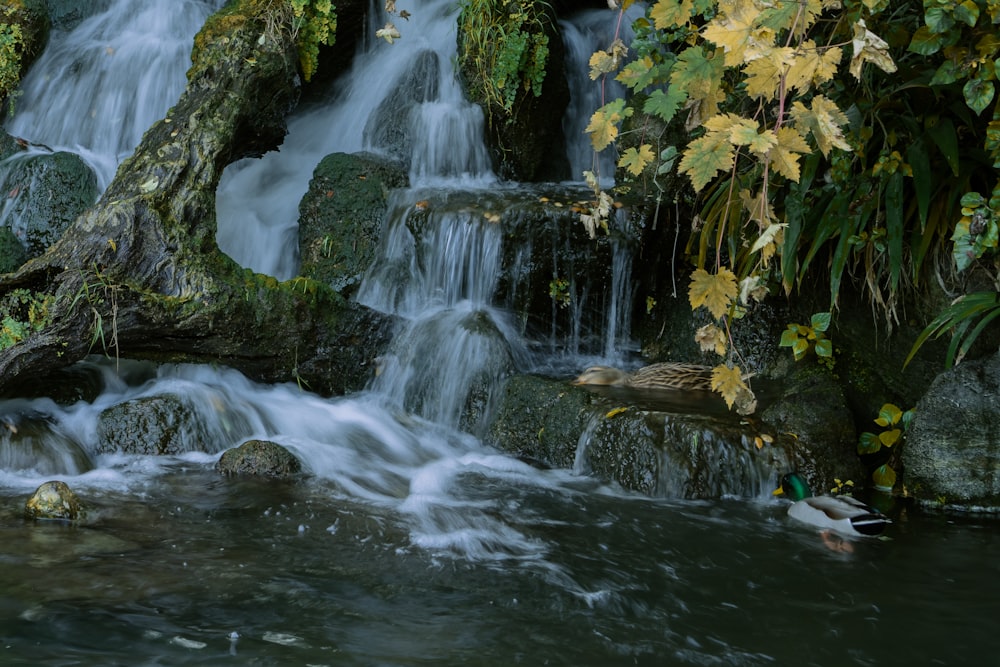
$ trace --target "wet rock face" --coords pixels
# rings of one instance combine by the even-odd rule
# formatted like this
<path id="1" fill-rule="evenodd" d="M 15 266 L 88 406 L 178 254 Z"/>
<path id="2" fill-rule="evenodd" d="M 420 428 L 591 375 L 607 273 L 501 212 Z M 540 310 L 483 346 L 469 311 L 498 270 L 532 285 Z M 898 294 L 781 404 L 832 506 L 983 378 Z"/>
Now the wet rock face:
<path id="1" fill-rule="evenodd" d="M 171 395 L 163 395 L 134 400 L 111 407 L 101 414 L 97 429 L 98 437 L 97 452 L 101 454 L 119 452 L 137 455 L 173 455 L 188 451 L 197 450 L 204 439 L 197 417 L 181 398 Z"/>
<path id="2" fill-rule="evenodd" d="M 842 456 L 825 441 L 813 443 L 814 434 L 799 434 L 798 439 L 771 425 L 746 422 L 727 410 L 719 397 L 699 391 L 640 395 L 603 387 L 591 390 L 570 386 L 567 382 L 528 376 L 513 376 L 508 380 L 485 439 L 487 443 L 529 460 L 593 475 L 650 496 L 677 498 L 717 498 L 729 495 L 751 497 L 770 492 L 780 475 L 794 469 L 803 470 L 817 488 L 824 488 L 834 477 L 857 479 L 858 459 Z"/>
<path id="3" fill-rule="evenodd" d="M 250 440 L 237 447 L 225 451 L 215 466 L 217 471 L 229 475 L 246 475 L 279 478 L 286 478 L 299 474 L 302 469 L 300 460 L 281 445 L 268 441 Z"/>
<path id="4" fill-rule="evenodd" d="M 25 517 L 30 520 L 44 519 L 75 520 L 82 517 L 84 513 L 80 500 L 67 484 L 60 481 L 50 481 L 39 486 L 27 502 L 25 508 Z"/>
<path id="5" fill-rule="evenodd" d="M 939 375 L 917 407 L 903 450 L 904 479 L 908 490 L 923 504 L 970 510 L 981 509 L 995 512 L 1000 510 L 1000 388 L 1000 353 L 987 359 L 965 362 Z"/>

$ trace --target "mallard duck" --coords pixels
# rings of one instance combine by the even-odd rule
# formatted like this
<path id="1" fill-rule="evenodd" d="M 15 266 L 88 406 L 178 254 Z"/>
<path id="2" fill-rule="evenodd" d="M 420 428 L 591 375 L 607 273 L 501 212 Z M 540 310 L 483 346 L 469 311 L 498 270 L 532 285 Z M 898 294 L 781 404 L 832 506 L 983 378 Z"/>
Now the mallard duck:
<path id="1" fill-rule="evenodd" d="M 891 520 L 879 511 L 849 496 L 813 496 L 809 486 L 803 477 L 797 473 L 788 473 L 782 477 L 780 486 L 772 494 L 777 495 L 784 495 L 793 501 L 787 512 L 789 516 L 805 523 L 820 527 L 834 530 L 841 534 L 860 536 L 874 536 L 882 533 Z"/>
<path id="2" fill-rule="evenodd" d="M 598 385 L 650 389 L 700 390 L 711 391 L 711 368 L 697 364 L 674 362 L 664 362 L 643 367 L 631 373 L 607 366 L 593 366 L 588 368 L 571 383 L 575 385 Z"/>

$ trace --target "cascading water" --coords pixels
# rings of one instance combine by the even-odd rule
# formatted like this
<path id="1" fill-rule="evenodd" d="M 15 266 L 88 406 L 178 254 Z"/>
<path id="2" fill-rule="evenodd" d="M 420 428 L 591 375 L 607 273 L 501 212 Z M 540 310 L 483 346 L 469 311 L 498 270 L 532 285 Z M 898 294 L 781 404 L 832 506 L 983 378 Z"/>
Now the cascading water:
<path id="1" fill-rule="evenodd" d="M 211 13 L 222 4 L 221 0 L 113 0 L 105 10 L 88 17 L 67 33 L 55 28 L 50 37 L 50 44 L 25 77 L 15 107 L 16 113 L 5 126 L 7 132 L 36 144 L 80 154 L 96 172 L 102 192 L 110 182 L 119 163 L 135 149 L 145 131 L 168 110 L 184 90 L 194 36 Z"/>
<path id="2" fill-rule="evenodd" d="M 332 152 L 372 151 L 404 161 L 409 167 L 411 185 L 442 184 L 480 186 L 494 180 L 484 142 L 482 110 L 466 101 L 451 66 L 456 54 L 456 4 L 451 0 L 435 0 L 422 3 L 403 27 L 406 36 L 392 44 L 368 38 L 331 104 L 318 106 L 289 120 L 289 132 L 281 149 L 258 160 L 244 160 L 226 169 L 217 194 L 218 240 L 220 248 L 244 266 L 286 280 L 298 272 L 298 203 L 306 191 L 312 171 L 321 159 Z M 387 20 L 381 2 L 371 1 L 371 26 L 380 26 Z"/>

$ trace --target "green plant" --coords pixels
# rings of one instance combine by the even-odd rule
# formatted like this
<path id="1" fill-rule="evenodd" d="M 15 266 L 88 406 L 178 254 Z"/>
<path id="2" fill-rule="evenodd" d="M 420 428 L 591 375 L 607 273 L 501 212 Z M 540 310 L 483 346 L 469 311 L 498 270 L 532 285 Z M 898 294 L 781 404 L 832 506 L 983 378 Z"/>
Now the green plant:
<path id="1" fill-rule="evenodd" d="M 893 403 L 886 403 L 880 408 L 878 417 L 873 421 L 884 429 L 878 433 L 870 432 L 863 432 L 859 437 L 857 450 L 859 455 L 867 455 L 876 454 L 884 449 L 892 447 L 901 441 L 912 420 L 915 410 L 911 409 L 904 412 Z M 876 468 L 871 477 L 877 489 L 890 492 L 896 482 L 896 472 L 889 464 L 885 463 Z"/>
<path id="2" fill-rule="evenodd" d="M 549 284 L 549 297 L 561 308 L 565 308 L 570 304 L 569 281 L 564 278 L 553 278 Z"/>
<path id="3" fill-rule="evenodd" d="M 292 8 L 292 32 L 297 46 L 304 79 L 309 81 L 318 68 L 319 45 L 332 45 L 335 39 L 337 24 L 335 8 L 331 0 L 289 0 Z"/>
<path id="4" fill-rule="evenodd" d="M 39 295 L 24 289 L 15 289 L 8 293 L 0 302 L 0 310 L 5 313 L 0 322 L 0 350 L 6 349 L 15 345 L 28 337 L 31 333 L 42 330 L 49 322 L 49 307 L 53 301 L 53 297 L 47 294 Z"/>
<path id="5" fill-rule="evenodd" d="M 829 284 L 831 314 L 836 312 L 842 283 L 853 280 L 892 326 L 901 294 L 927 280 L 929 258 L 952 247 L 960 268 L 995 248 L 1000 207 L 1000 109 L 996 96 L 1000 11 L 997 0 L 924 0 L 923 4 L 868 0 L 777 2 L 758 0 L 656 0 L 635 25 L 634 55 L 626 63 L 615 43 L 591 58 L 592 77 L 614 77 L 632 91 L 626 98 L 609 100 L 593 114 L 588 129 L 594 149 L 617 148 L 620 185 L 653 194 L 658 204 L 665 193 L 689 207 L 695 224 L 686 250 L 697 268 L 689 292 L 692 309 L 713 302 L 718 326 L 727 330 L 742 306 L 778 288 L 789 294 L 820 272 Z M 587 229 L 601 227 L 596 208 L 585 212 Z M 738 351 L 728 349 L 726 365 L 732 370 Z M 633 2 L 621 0 L 619 13 Z"/>
<path id="6" fill-rule="evenodd" d="M 104 352 L 107 356 L 109 347 L 114 348 L 117 360 L 118 350 L 118 330 L 117 326 L 118 304 L 118 293 L 120 285 L 115 284 L 95 265 L 89 273 L 80 272 L 81 284 L 69 307 L 72 311 L 80 301 L 86 301 L 90 308 L 92 320 L 92 337 L 90 343 L 91 350 L 99 341 Z M 111 319 L 111 328 L 110 337 L 105 334 L 105 310 Z"/>
<path id="7" fill-rule="evenodd" d="M 536 0 L 460 0 L 459 32 L 465 59 L 471 66 L 475 78 L 469 83 L 480 91 L 487 102 L 487 113 L 492 116 L 492 107 L 498 107 L 507 113 L 511 112 L 520 90 L 538 97 L 541 93 L 549 54 L 549 39 L 547 31 L 549 16 L 547 4 Z"/>
<path id="8" fill-rule="evenodd" d="M 833 367 L 833 348 L 832 341 L 826 337 L 825 333 L 830 325 L 832 316 L 829 312 L 812 314 L 810 325 L 788 324 L 786 329 L 782 333 L 779 343 L 779 347 L 790 347 L 796 361 L 802 360 L 811 348 L 818 358 L 829 367 Z"/>
<path id="9" fill-rule="evenodd" d="M 15 93 L 20 82 L 20 73 L 22 60 L 21 56 L 24 48 L 24 36 L 20 25 L 14 22 L 0 22 L 0 100 L 8 99 L 9 113 L 13 116 Z M 8 6 L 2 10 L 3 18 L 10 20 L 14 12 L 14 7 Z"/>
<path id="10" fill-rule="evenodd" d="M 936 339 L 946 332 L 951 332 L 951 340 L 945 357 L 945 366 L 949 367 L 961 361 L 983 330 L 1000 315 L 1000 292 L 990 291 L 982 291 L 962 295 L 940 313 L 922 332 L 916 340 L 904 362 L 904 367 L 911 361 L 921 346 L 931 337 Z M 978 319 L 978 323 L 970 330 L 971 325 Z"/>

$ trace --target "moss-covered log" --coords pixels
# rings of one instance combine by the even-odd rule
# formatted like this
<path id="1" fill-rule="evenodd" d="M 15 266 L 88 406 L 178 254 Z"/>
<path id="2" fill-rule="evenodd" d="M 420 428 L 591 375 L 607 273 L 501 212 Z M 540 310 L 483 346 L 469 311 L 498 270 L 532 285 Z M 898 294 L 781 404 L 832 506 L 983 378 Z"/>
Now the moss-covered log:
<path id="1" fill-rule="evenodd" d="M 285 117 L 299 100 L 298 54 L 289 32 L 269 11 L 270 3 L 245 0 L 231 3 L 208 21 L 198 37 L 187 89 L 168 114 L 149 129 L 132 157 L 123 163 L 104 196 L 43 255 L 0 279 L 0 349 L 0 393 L 12 389 L 21 379 L 65 366 L 95 350 L 125 357 L 226 363 L 264 381 L 301 379 L 318 391 L 338 392 L 360 385 L 362 371 L 337 351 L 349 349 L 356 360 L 358 347 L 377 353 L 380 316 L 346 302 L 330 288 L 302 278 L 284 283 L 244 270 L 219 251 L 216 244 L 215 193 L 223 168 L 235 160 L 275 149 L 285 136 Z"/>

